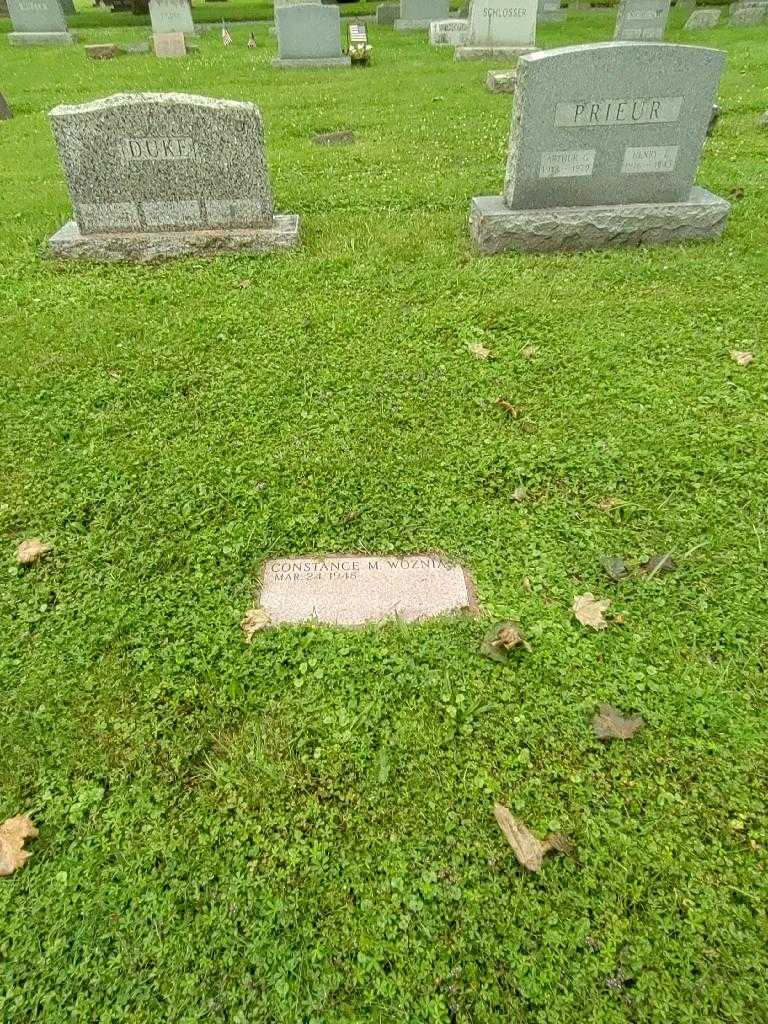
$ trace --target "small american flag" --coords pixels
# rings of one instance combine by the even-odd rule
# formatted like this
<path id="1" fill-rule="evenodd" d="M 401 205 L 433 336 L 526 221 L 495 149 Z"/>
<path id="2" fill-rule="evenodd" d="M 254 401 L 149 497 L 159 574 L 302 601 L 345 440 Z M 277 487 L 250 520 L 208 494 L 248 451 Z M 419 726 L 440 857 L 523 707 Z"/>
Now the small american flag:
<path id="1" fill-rule="evenodd" d="M 222 30 L 221 35 L 222 41 L 224 46 L 229 46 L 232 42 L 232 38 L 222 21 Z"/>

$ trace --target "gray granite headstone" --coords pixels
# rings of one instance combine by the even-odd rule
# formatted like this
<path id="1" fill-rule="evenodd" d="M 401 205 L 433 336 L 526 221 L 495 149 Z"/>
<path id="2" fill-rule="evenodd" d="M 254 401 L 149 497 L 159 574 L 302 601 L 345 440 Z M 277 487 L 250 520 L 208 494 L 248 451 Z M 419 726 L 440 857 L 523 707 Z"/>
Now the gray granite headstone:
<path id="1" fill-rule="evenodd" d="M 561 22 L 567 19 L 567 10 L 561 6 L 560 0 L 540 0 L 537 19 L 539 23 L 554 22 Z"/>
<path id="2" fill-rule="evenodd" d="M 716 26 L 720 20 L 721 12 L 719 8 L 713 8 L 709 9 L 703 8 L 692 12 L 683 27 L 687 30 L 712 28 Z"/>
<path id="3" fill-rule="evenodd" d="M 524 56 L 519 61 L 505 187 L 502 197 L 480 197 L 473 200 L 470 220 L 473 237 L 481 251 L 496 252 L 509 248 L 545 251 L 584 249 L 716 237 L 722 232 L 730 208 L 727 202 L 693 185 L 725 58 L 721 51 L 692 46 L 616 42 L 548 50 Z"/>
<path id="4" fill-rule="evenodd" d="M 73 0 L 61 0 L 61 5 L 65 16 L 70 15 L 74 15 L 76 11 Z"/>
<path id="5" fill-rule="evenodd" d="M 659 41 L 663 39 L 670 8 L 670 0 L 620 0 L 614 35 L 614 40 L 627 41 Z"/>
<path id="6" fill-rule="evenodd" d="M 468 19 L 448 19 L 440 21 L 432 21 L 429 28 L 430 44 L 434 46 L 445 47 L 454 47 L 466 45 L 469 26 Z"/>
<path id="7" fill-rule="evenodd" d="M 414 622 L 453 612 L 464 611 L 477 612 L 477 605 L 472 581 L 463 568 L 434 554 L 403 556 L 361 555 L 329 555 L 325 557 L 279 558 L 267 562 L 264 568 L 259 604 L 272 625 L 313 622 L 337 626 L 357 626 L 388 620 Z"/>
<path id="8" fill-rule="evenodd" d="M 298 217 L 275 214 L 266 162 L 261 112 L 253 104 L 175 93 L 120 94 L 77 106 L 58 106 L 49 115 L 73 203 L 75 219 L 54 235 L 49 244 L 52 255 L 68 258 L 144 261 L 189 253 L 204 254 L 241 250 L 261 251 L 294 246 L 298 239 Z"/>
<path id="9" fill-rule="evenodd" d="M 180 32 L 189 35 L 193 34 L 195 30 L 189 0 L 149 0 L 149 10 L 153 34 L 176 33 Z"/>
<path id="10" fill-rule="evenodd" d="M 766 14 L 765 10 L 759 7 L 742 5 L 732 13 L 729 19 L 729 25 L 736 27 L 751 27 L 760 25 L 766 20 Z"/>
<path id="11" fill-rule="evenodd" d="M 455 52 L 456 59 L 463 60 L 514 57 L 534 50 L 538 7 L 537 0 L 473 0 L 469 13 L 469 32 L 466 46 L 460 47 Z"/>
<path id="12" fill-rule="evenodd" d="M 407 30 L 429 29 L 430 22 L 446 20 L 449 15 L 449 5 L 448 0 L 401 0 L 400 9 L 400 17 L 395 22 L 395 29 L 402 31 Z"/>
<path id="13" fill-rule="evenodd" d="M 400 16 L 400 3 L 380 3 L 376 9 L 376 16 L 377 24 L 381 26 L 386 26 L 393 27 L 396 21 Z"/>
<path id="14" fill-rule="evenodd" d="M 75 40 L 75 36 L 68 31 L 64 14 L 59 0 L 7 0 L 13 29 L 8 38 L 11 45 L 71 45 Z"/>
<path id="15" fill-rule="evenodd" d="M 12 119 L 12 112 L 10 107 L 2 94 L 0 94 L 0 120 L 8 120 Z"/>
<path id="16" fill-rule="evenodd" d="M 273 66 L 281 68 L 312 67 L 342 67 L 351 65 L 350 58 L 342 53 L 340 37 L 341 24 L 338 8 L 314 3 L 304 3 L 279 7 L 275 12 L 278 43 L 278 58 L 272 62 Z"/>

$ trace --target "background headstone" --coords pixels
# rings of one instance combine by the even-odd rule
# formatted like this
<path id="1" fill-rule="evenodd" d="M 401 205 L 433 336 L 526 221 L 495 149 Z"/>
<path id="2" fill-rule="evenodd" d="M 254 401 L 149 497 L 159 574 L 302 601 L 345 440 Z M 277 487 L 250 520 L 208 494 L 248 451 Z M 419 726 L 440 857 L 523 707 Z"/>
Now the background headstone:
<path id="1" fill-rule="evenodd" d="M 534 50 L 538 7 L 537 0 L 517 0 L 513 3 L 497 2 L 493 0 L 473 0 L 469 13 L 469 32 L 466 46 L 458 48 L 455 55 L 457 59 L 484 59 L 496 57 L 513 57 Z"/>
<path id="2" fill-rule="evenodd" d="M 149 8 L 152 30 L 155 35 L 180 32 L 189 35 L 193 34 L 195 30 L 189 0 L 150 0 Z"/>
<path id="3" fill-rule="evenodd" d="M 185 37 L 184 32 L 160 32 L 153 35 L 154 54 L 159 58 L 176 58 L 186 56 L 187 52 Z"/>
<path id="4" fill-rule="evenodd" d="M 13 45 L 71 45 L 75 40 L 74 35 L 68 31 L 64 14 L 59 0 L 8 0 L 8 6 L 13 28 L 7 39 Z"/>
<path id="5" fill-rule="evenodd" d="M 400 17 L 395 22 L 395 29 L 400 30 L 427 29 L 432 21 L 438 21 L 447 20 L 449 16 L 449 5 L 448 0 L 401 0 L 400 9 Z"/>
<path id="6" fill-rule="evenodd" d="M 400 3 L 380 3 L 376 9 L 376 16 L 377 24 L 381 26 L 386 26 L 393 27 L 396 21 L 400 16 Z"/>
<path id="7" fill-rule="evenodd" d="M 10 107 L 2 94 L 0 94 L 0 120 L 9 120 L 13 117 Z"/>
<path id="8" fill-rule="evenodd" d="M 721 13 L 719 8 L 702 8 L 692 12 L 684 26 L 685 30 L 712 28 L 716 26 L 719 22 Z"/>
<path id="9" fill-rule="evenodd" d="M 712 237 L 722 232 L 730 205 L 693 184 L 724 62 L 723 52 L 699 47 L 658 44 L 608 43 L 543 51 L 520 58 L 517 70 L 515 114 L 512 123 L 504 196 L 473 199 L 471 221 L 474 240 L 486 252 L 507 248 L 539 250 L 578 249 Z"/>
<path id="10" fill-rule="evenodd" d="M 8 17 L 9 13 L 7 0 L 0 0 L 0 17 Z"/>
<path id="11" fill-rule="evenodd" d="M 56 107 L 49 115 L 73 203 L 75 218 L 49 240 L 53 255 L 75 258 L 140 261 L 181 254 L 290 247 L 298 240 L 298 217 L 275 215 L 266 162 L 261 114 L 254 104 L 175 93 L 120 94 L 80 105 Z"/>
<path id="12" fill-rule="evenodd" d="M 732 13 L 729 19 L 729 25 L 736 27 L 750 27 L 760 25 L 766 20 L 766 14 L 762 7 L 742 5 Z"/>
<path id="13" fill-rule="evenodd" d="M 670 7 L 670 0 L 620 0 L 614 36 L 614 40 L 629 41 L 661 41 L 664 35 Z"/>
<path id="14" fill-rule="evenodd" d="M 340 37 L 341 24 L 338 8 L 312 3 L 282 6 L 276 10 L 276 23 L 278 42 L 278 58 L 273 61 L 273 66 L 282 68 L 316 66 L 330 67 L 351 65 L 350 58 L 342 53 Z"/>
<path id="15" fill-rule="evenodd" d="M 467 40 L 469 24 L 467 19 L 449 19 L 431 22 L 429 27 L 430 45 L 437 46 L 457 47 L 466 44 Z"/>
<path id="16" fill-rule="evenodd" d="M 63 12 L 65 16 L 70 15 L 74 15 L 76 12 L 73 0 L 61 0 L 61 4 Z"/>
<path id="17" fill-rule="evenodd" d="M 561 22 L 567 19 L 567 10 L 561 6 L 560 0 L 540 0 L 538 8 L 538 12 L 537 19 L 539 23 L 554 22 Z"/>

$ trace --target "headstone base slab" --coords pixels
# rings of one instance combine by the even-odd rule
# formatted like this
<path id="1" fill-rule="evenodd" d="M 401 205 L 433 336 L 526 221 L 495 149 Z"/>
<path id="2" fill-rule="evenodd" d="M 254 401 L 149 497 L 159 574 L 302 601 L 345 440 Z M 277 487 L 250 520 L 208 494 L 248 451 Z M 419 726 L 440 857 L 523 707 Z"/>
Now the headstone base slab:
<path id="1" fill-rule="evenodd" d="M 272 60 L 272 67 L 279 69 L 325 68 L 346 67 L 351 67 L 351 59 L 347 56 L 340 57 L 287 59 L 288 58 L 276 58 Z"/>
<path id="2" fill-rule="evenodd" d="M 432 21 L 431 19 L 423 20 L 397 19 L 394 23 L 394 27 L 395 31 L 429 30 Z"/>
<path id="3" fill-rule="evenodd" d="M 10 32 L 7 37 L 10 45 L 19 46 L 48 46 L 71 45 L 77 42 L 77 35 L 71 32 Z"/>
<path id="4" fill-rule="evenodd" d="M 455 60 L 504 60 L 539 51 L 537 47 L 483 47 L 466 46 L 455 49 Z"/>
<path id="5" fill-rule="evenodd" d="M 52 258 L 110 263 L 122 262 L 146 263 L 185 256 L 203 257 L 236 252 L 252 252 L 257 253 L 293 249 L 299 244 L 300 222 L 297 214 L 276 214 L 271 226 L 249 229 L 183 231 L 160 233 L 126 233 L 83 235 L 74 220 L 68 222 L 48 240 L 48 255 Z"/>
<path id="6" fill-rule="evenodd" d="M 730 203 L 700 187 L 694 187 L 687 201 L 655 204 L 645 203 L 605 206 L 513 210 L 506 206 L 501 196 L 472 198 L 470 213 L 470 235 L 475 246 L 482 254 L 495 254 L 507 251 L 534 252 L 572 252 L 646 245 L 660 245 L 719 238 L 723 231 L 730 211 Z"/>

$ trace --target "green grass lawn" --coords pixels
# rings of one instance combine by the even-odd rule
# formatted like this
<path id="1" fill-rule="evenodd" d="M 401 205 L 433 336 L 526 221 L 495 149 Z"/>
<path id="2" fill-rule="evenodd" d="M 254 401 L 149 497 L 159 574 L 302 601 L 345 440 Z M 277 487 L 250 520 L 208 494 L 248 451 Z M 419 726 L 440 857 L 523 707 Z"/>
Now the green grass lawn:
<path id="1" fill-rule="evenodd" d="M 269 65 L 275 42 L 258 28 L 259 50 L 245 48 L 250 28 L 233 28 L 234 47 L 203 35 L 198 55 L 177 63 L 140 56 L 93 64 L 80 49 L 0 49 L 0 87 L 17 115 L 0 126 L 0 522 L 4 555 L 0 589 L 0 818 L 30 811 L 41 831 L 28 866 L 0 883 L 0 1022 L 428 1024 L 751 1024 L 768 1020 L 766 885 L 767 449 L 766 249 L 768 133 L 755 125 L 768 100 L 768 29 L 714 29 L 685 39 L 728 50 L 720 122 L 704 153 L 698 181 L 718 194 L 737 196 L 724 240 L 710 245 L 570 255 L 474 257 L 465 227 L 470 196 L 501 191 L 511 99 L 485 92 L 486 64 L 458 63 L 420 36 L 371 27 L 376 63 L 368 70 L 275 73 Z M 302 215 L 303 245 L 296 253 L 137 267 L 55 265 L 40 258 L 41 245 L 71 213 L 46 114 L 53 105 L 138 90 L 175 90 L 256 101 L 264 113 L 272 181 L 280 209 Z M 306 627 L 264 631 L 247 647 L 238 628 L 266 557 L 332 551 L 427 552 L 459 558 L 473 571 L 485 617 L 347 631 Z M 498 799 L 540 834 L 558 828 L 577 842 L 576 857 L 549 859 L 540 875 L 524 874 L 491 817 Z M 518 619 L 533 648 L 505 668 L 479 657 L 478 647 L 492 617 Z M 631 743 L 600 746 L 588 724 L 600 701 L 642 714 L 649 724 Z M 675 573 L 611 584 L 599 567 L 603 554 L 637 560 L 669 550 L 679 563 Z M 543 46 L 611 38 L 614 15 L 603 11 L 540 29 Z M 610 599 L 626 621 L 597 634 L 577 625 L 569 606 L 585 590 Z M 15 545 L 36 535 L 56 545 L 52 558 L 27 572 L 15 567 Z M 357 146 L 313 148 L 313 131 L 355 129 Z M 147 29 L 83 30 L 82 41 L 140 39 Z M 742 369 L 728 357 L 731 349 L 753 350 L 756 362 Z M 524 410 L 512 421 L 494 403 L 501 395 Z M 467 348 L 480 341 L 496 358 L 481 362 Z M 683 39 L 677 12 L 668 38 Z"/>

